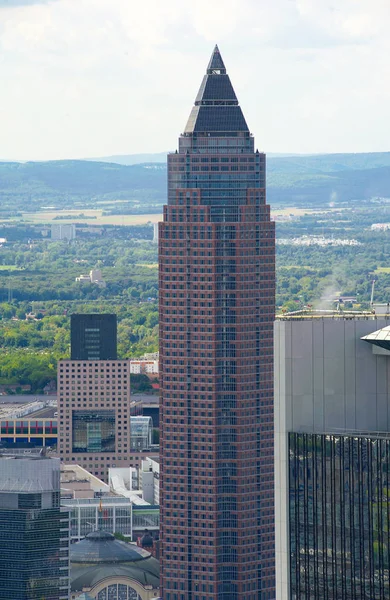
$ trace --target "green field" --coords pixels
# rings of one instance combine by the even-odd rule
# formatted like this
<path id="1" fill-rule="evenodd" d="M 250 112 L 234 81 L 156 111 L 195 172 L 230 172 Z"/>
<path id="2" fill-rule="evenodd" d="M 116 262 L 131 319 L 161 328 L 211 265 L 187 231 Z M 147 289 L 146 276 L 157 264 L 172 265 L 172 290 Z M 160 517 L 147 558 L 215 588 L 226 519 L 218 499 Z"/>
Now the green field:
<path id="1" fill-rule="evenodd" d="M 23 268 L 15 266 L 16 265 L 0 265 L 0 271 L 22 271 L 23 269 Z"/>
<path id="2" fill-rule="evenodd" d="M 44 225 L 53 224 L 67 224 L 71 223 L 82 224 L 86 224 L 90 226 L 102 226 L 107 225 L 122 226 L 143 225 L 149 223 L 156 223 L 162 220 L 162 216 L 160 213 L 146 214 L 122 215 L 105 215 L 103 209 L 66 209 L 56 210 L 50 209 L 33 212 L 23 212 L 21 218 L 0 219 L 0 222 L 12 224 L 20 223 L 31 224 L 40 224 Z M 285 208 L 276 208 L 271 211 L 274 218 L 291 216 L 296 217 L 300 217 L 304 215 L 329 213 L 337 209 L 318 210 L 313 209 L 290 207 Z M 116 201 L 107 201 L 107 204 L 113 205 Z"/>
<path id="3" fill-rule="evenodd" d="M 139 262 L 141 263 L 137 263 L 137 266 L 152 269 L 157 269 L 158 267 L 158 263 L 151 263 Z"/>
<path id="4" fill-rule="evenodd" d="M 26 223 L 57 224 L 80 223 L 86 223 L 91 226 L 112 225 L 120 225 L 124 226 L 137 225 L 142 225 L 149 222 L 156 223 L 162 219 L 162 214 L 117 215 L 103 215 L 103 210 L 93 209 L 79 209 L 75 210 L 55 210 L 39 211 L 31 213 L 22 213 L 22 220 Z M 62 219 L 58 219 L 61 215 Z"/>
<path id="5" fill-rule="evenodd" d="M 320 270 L 319 268 L 311 267 L 313 266 L 297 265 L 281 265 L 280 268 L 283 269 L 287 270 L 298 269 L 304 269 L 315 272 Z"/>
<path id="6" fill-rule="evenodd" d="M 378 267 L 374 272 L 377 274 L 385 273 L 386 274 L 390 274 L 390 267 Z"/>

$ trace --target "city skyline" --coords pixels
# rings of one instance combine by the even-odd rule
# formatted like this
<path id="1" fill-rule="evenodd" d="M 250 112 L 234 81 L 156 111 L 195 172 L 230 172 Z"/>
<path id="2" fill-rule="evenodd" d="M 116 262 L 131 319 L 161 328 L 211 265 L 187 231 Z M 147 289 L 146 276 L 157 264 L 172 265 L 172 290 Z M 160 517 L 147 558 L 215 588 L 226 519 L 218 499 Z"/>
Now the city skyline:
<path id="1" fill-rule="evenodd" d="M 204 0 L 191 4 L 170 0 L 164 3 L 151 1 L 143 5 L 134 1 L 114 0 L 108 4 L 103 0 L 92 1 L 54 0 L 50 2 L 22 0 L 0 0 L 0 77 L 2 81 L 0 158 L 6 160 L 38 160 L 88 157 L 163 151 L 171 148 L 171 132 L 185 121 L 192 75 L 200 78 L 203 50 L 217 42 L 223 47 L 234 79 L 241 90 L 241 101 L 253 129 L 258 132 L 259 148 L 269 152 L 300 153 L 383 151 L 388 149 L 389 127 L 389 87 L 387 75 L 387 57 L 390 50 L 386 27 L 390 13 L 388 1 L 376 0 L 370 2 L 344 0 L 335 6 L 329 1 L 313 3 L 307 0 L 244 1 L 229 0 L 222 12 L 218 1 L 211 5 Z M 183 85 L 170 94 L 179 78 Z"/>

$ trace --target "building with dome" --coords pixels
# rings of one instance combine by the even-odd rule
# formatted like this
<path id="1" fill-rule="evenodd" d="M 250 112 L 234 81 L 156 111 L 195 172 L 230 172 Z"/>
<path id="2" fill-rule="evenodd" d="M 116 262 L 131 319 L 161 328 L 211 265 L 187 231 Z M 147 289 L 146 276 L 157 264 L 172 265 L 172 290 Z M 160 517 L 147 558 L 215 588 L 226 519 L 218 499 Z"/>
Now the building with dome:
<path id="1" fill-rule="evenodd" d="M 159 595 L 159 563 L 146 549 L 118 540 L 110 533 L 102 531 L 96 531 L 89 534 L 82 540 L 71 547 L 70 556 L 71 599 L 88 598 L 95 600 L 151 600 Z"/>

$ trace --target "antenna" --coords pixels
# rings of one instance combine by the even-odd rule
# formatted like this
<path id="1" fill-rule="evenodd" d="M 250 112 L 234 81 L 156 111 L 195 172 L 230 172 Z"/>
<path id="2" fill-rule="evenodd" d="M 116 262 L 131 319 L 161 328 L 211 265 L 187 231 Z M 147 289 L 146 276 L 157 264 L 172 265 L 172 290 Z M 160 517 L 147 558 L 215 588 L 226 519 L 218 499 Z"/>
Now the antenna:
<path id="1" fill-rule="evenodd" d="M 372 280 L 371 297 L 370 304 L 371 308 L 373 307 L 374 297 L 375 284 L 376 280 L 374 279 Z"/>

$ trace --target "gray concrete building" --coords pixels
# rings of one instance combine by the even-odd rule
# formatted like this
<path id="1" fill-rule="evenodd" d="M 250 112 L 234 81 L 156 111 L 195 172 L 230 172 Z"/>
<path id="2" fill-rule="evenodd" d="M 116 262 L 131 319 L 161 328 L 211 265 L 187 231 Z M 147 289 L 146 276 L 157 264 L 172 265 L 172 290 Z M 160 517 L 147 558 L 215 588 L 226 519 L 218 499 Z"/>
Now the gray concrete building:
<path id="1" fill-rule="evenodd" d="M 388 479 L 390 443 L 390 316 L 386 315 L 314 312 L 280 316 L 275 323 L 275 464 L 276 578 L 277 600 L 309 600 L 356 598 L 376 599 L 389 598 L 389 575 L 390 553 L 388 495 L 390 484 Z"/>

